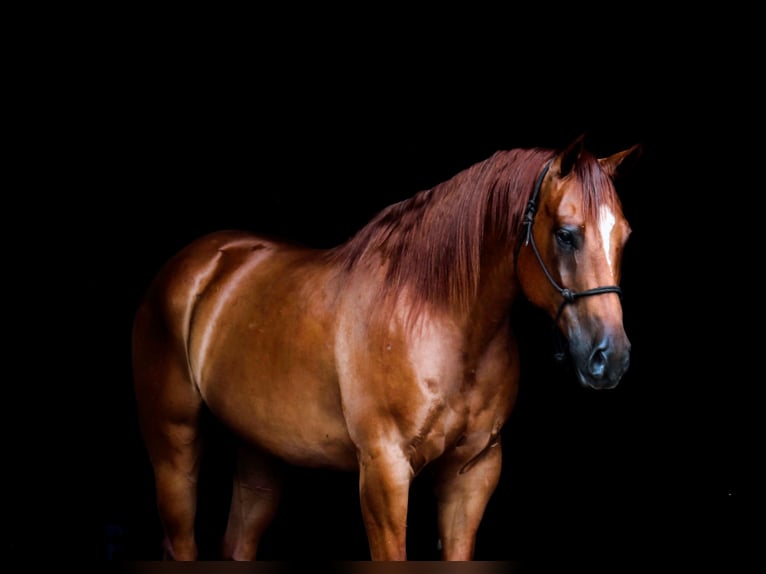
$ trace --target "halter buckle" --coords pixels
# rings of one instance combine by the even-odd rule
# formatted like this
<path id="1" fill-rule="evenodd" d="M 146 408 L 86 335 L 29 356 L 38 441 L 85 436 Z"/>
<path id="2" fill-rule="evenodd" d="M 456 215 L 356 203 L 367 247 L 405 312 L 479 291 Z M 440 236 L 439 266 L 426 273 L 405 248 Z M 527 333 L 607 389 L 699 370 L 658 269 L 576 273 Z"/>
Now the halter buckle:
<path id="1" fill-rule="evenodd" d="M 564 299 L 567 303 L 571 303 L 575 301 L 576 296 L 575 292 L 567 288 L 562 288 L 561 290 L 561 294 Z"/>

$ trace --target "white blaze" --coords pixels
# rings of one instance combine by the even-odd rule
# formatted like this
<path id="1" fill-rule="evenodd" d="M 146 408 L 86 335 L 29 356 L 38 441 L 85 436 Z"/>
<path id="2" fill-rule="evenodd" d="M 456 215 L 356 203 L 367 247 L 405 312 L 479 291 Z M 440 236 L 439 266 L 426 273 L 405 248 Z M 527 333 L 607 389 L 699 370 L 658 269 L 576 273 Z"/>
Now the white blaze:
<path id="1" fill-rule="evenodd" d="M 602 205 L 599 210 L 598 227 L 605 255 L 610 270 L 613 274 L 613 265 L 611 247 L 611 235 L 616 222 L 616 218 L 612 210 L 607 205 Z"/>

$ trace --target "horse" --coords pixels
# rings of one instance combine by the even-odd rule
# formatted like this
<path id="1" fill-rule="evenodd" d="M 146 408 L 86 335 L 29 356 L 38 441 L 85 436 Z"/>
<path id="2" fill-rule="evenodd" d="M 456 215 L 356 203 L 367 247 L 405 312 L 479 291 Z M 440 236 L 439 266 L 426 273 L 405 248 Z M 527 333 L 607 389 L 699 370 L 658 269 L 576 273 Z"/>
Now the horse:
<path id="1" fill-rule="evenodd" d="M 522 147 L 498 151 L 447 180 L 384 208 L 346 241 L 332 247 L 314 248 L 241 230 L 216 230 L 196 239 L 172 256 L 152 279 L 135 312 L 132 331 L 132 367 L 139 426 L 152 468 L 157 509 L 162 526 L 163 560 L 199 560 L 195 529 L 202 437 L 200 419 L 206 410 L 238 439 L 230 507 L 220 545 L 222 560 L 256 560 L 260 538 L 276 514 L 282 492 L 279 465 L 357 472 L 359 501 L 371 560 L 407 561 L 406 529 L 410 484 L 427 466 L 433 474 L 441 560 L 473 560 L 478 527 L 499 479 L 502 455 L 501 432 L 512 411 L 520 385 L 519 347 L 510 322 L 514 301 L 522 296 L 550 317 L 563 340 L 580 384 L 593 389 L 614 389 L 629 367 L 631 345 L 623 325 L 620 280 L 623 249 L 631 232 L 614 183 L 641 152 L 641 143 L 602 158 L 587 150 L 583 134 L 562 148 Z"/>

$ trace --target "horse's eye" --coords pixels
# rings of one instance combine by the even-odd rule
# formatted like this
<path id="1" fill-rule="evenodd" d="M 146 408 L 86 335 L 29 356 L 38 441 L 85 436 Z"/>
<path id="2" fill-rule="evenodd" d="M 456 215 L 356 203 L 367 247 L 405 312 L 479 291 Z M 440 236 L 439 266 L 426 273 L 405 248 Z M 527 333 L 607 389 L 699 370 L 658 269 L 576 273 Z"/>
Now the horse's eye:
<path id="1" fill-rule="evenodd" d="M 568 229 L 562 228 L 558 228 L 555 233 L 556 238 L 560 246 L 567 249 L 573 249 L 576 247 L 575 242 L 575 237 L 573 232 Z"/>

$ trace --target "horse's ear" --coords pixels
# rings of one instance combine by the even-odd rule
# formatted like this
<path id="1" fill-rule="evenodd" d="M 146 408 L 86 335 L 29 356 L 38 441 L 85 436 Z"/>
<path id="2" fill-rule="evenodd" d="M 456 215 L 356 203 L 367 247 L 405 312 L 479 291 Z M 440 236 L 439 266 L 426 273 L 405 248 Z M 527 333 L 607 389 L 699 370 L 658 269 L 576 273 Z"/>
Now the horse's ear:
<path id="1" fill-rule="evenodd" d="M 584 148 L 584 134 L 580 134 L 576 139 L 557 154 L 551 166 L 551 171 L 562 178 L 570 173 L 577 161 Z"/>
<path id="2" fill-rule="evenodd" d="M 642 144 L 636 144 L 625 150 L 604 158 L 598 160 L 602 168 L 607 172 L 610 177 L 615 178 L 623 175 L 634 167 L 643 150 Z"/>

